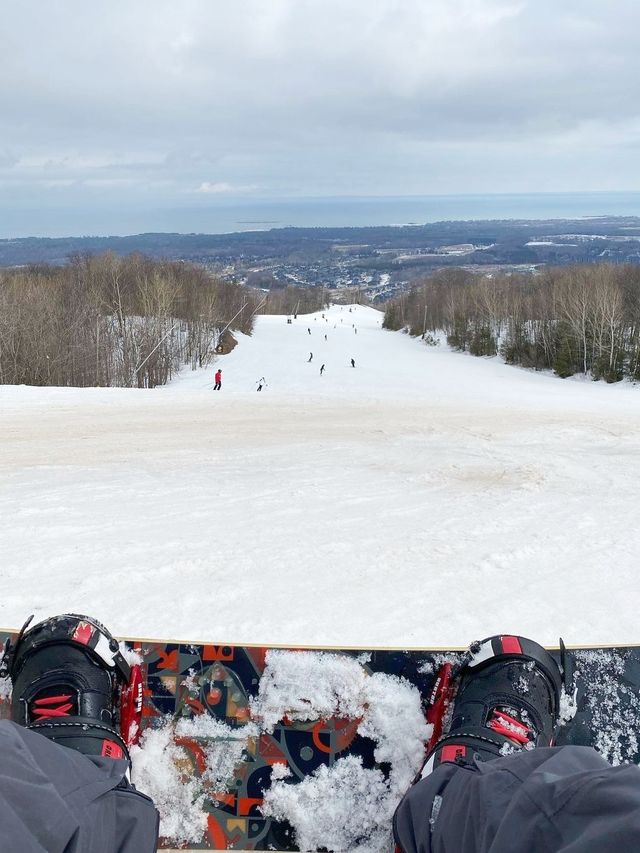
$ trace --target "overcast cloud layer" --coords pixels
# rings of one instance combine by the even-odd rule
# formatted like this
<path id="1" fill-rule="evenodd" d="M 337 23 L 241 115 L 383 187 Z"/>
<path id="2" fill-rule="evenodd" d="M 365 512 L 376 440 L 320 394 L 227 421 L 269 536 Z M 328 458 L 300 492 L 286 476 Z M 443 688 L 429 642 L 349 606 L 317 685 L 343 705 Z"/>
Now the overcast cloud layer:
<path id="1" fill-rule="evenodd" d="M 81 210 L 86 232 L 99 231 L 102 211 L 181 210 L 218 205 L 227 200 L 330 195 L 383 195 L 608 190 L 639 190 L 640 104 L 638 100 L 640 5 L 634 0 L 332 0 L 95 0 L 7 0 L 3 5 L 0 62 L 0 212 L 7 232 L 12 214 L 22 233 L 31 211 Z M 182 230 L 177 214 L 173 230 Z"/>

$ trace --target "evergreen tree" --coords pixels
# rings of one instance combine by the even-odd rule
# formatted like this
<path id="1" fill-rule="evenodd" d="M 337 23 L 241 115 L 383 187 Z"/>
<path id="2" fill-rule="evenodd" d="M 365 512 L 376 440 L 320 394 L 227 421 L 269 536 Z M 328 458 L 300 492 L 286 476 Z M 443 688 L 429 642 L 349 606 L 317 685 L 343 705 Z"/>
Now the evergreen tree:
<path id="1" fill-rule="evenodd" d="M 572 343 L 572 335 L 568 324 L 563 322 L 558 325 L 556 336 L 556 353 L 553 365 L 554 372 L 561 378 L 566 378 L 576 373 L 578 369 L 577 358 L 578 355 Z"/>

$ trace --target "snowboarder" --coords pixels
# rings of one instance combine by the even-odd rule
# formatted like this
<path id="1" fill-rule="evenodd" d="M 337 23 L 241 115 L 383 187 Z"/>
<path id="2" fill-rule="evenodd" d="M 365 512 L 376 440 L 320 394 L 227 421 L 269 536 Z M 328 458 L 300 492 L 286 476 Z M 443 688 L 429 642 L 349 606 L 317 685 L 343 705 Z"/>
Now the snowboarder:
<path id="1" fill-rule="evenodd" d="M 311 363 L 313 358 L 313 354 L 314 353 L 310 352 L 310 357 L 309 355 L 308 363 Z"/>
<path id="2" fill-rule="evenodd" d="M 28 621 L 15 644 L 8 646 L 2 661 L 2 676 L 9 675 L 12 685 L 11 721 L 0 721 L 2 769 L 0 776 L 0 849 L 10 851 L 64 851 L 68 853 L 151 853 L 157 849 L 159 818 L 151 799 L 136 790 L 128 781 L 130 762 L 128 744 L 115 724 L 136 705 L 128 696 L 133 671 L 121 653 L 117 642 L 101 624 L 87 616 L 65 615 L 51 618 L 28 629 Z"/>
<path id="3" fill-rule="evenodd" d="M 322 363 L 320 370 L 320 376 L 322 376 L 325 369 L 325 365 L 323 364 Z"/>
<path id="4" fill-rule="evenodd" d="M 533 851 L 594 853 L 605 850 L 640 850 L 640 770 L 635 764 L 612 768 L 593 748 L 580 746 L 551 747 L 558 722 L 563 679 L 554 658 L 538 644 L 520 636 L 496 636 L 471 646 L 456 680 L 458 685 L 451 714 L 452 728 L 440 738 L 427 755 L 420 779 L 404 796 L 393 818 L 394 837 L 401 853 L 427 853 L 449 849 L 458 853 L 529 853 Z"/>
<path id="5" fill-rule="evenodd" d="M 222 372 L 220 368 L 216 371 L 215 376 L 215 380 L 213 390 L 221 390 L 222 374 Z"/>
<path id="6" fill-rule="evenodd" d="M 354 368 L 355 368 L 355 362 L 354 358 L 351 358 L 351 367 Z"/>

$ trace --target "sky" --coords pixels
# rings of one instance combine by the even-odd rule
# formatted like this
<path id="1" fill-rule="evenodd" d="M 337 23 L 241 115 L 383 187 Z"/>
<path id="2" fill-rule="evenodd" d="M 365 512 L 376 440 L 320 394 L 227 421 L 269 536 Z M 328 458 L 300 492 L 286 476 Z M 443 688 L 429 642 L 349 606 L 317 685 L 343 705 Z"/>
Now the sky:
<path id="1" fill-rule="evenodd" d="M 635 0 L 380 0 L 122 0 L 4 0 L 0 62 L 0 232 L 22 231 L 30 225 L 51 233 L 71 210 L 86 233 L 101 233 L 116 210 L 133 225 L 152 212 L 167 210 L 166 223 L 180 230 L 180 211 L 196 211 L 231 203 L 285 198 L 639 190 L 640 108 L 636 90 L 640 61 L 637 42 L 640 8 Z"/>

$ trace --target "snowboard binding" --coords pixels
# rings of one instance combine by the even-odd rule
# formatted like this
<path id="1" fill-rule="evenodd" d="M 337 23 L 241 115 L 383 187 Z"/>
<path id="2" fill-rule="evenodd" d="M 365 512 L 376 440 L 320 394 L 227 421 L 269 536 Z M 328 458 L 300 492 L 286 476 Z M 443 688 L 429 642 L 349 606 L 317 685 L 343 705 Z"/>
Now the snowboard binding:
<path id="1" fill-rule="evenodd" d="M 489 760 L 524 749 L 553 745 L 558 719 L 563 677 L 553 657 L 540 645 L 522 636 L 493 636 L 472 645 L 459 665 L 445 664 L 438 675 L 427 712 L 427 721 L 434 726 L 421 776 L 426 776 L 443 762 L 472 763 L 476 759 Z"/>
<path id="2" fill-rule="evenodd" d="M 9 675 L 13 686 L 12 720 L 62 745 L 88 755 L 100 755 L 130 761 L 128 748 L 138 741 L 142 711 L 142 680 L 140 667 L 129 665 L 122 654 L 118 643 L 101 623 L 89 617 L 72 614 L 65 614 L 47 619 L 29 628 L 32 617 L 24 624 L 14 645 L 7 643 L 0 673 Z"/>

